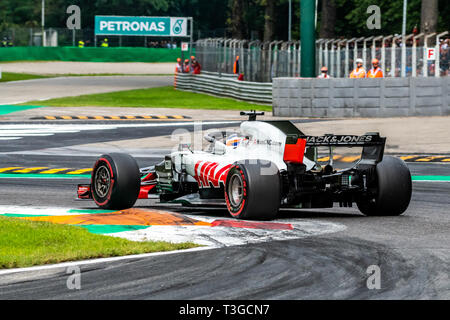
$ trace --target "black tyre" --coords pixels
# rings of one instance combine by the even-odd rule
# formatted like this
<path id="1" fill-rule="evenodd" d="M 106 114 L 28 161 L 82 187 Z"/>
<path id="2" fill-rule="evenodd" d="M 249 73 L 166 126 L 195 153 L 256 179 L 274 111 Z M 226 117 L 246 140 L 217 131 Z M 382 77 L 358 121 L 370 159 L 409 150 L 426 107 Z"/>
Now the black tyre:
<path id="1" fill-rule="evenodd" d="M 119 210 L 123 209 L 130 208 L 134 205 L 138 197 L 140 189 L 140 171 L 135 159 L 128 154 L 112 153 L 111 154 L 103 155 L 97 160 L 94 166 L 91 178 L 91 188 L 92 196 L 97 205 L 102 208 L 107 209 Z"/>
<path id="2" fill-rule="evenodd" d="M 403 160 L 389 156 L 385 156 L 381 162 L 376 166 L 376 197 L 362 198 L 357 201 L 357 206 L 362 213 L 368 216 L 398 216 L 405 212 L 410 202 L 412 191 L 412 186 L 411 175 L 409 169 Z"/>
<path id="3" fill-rule="evenodd" d="M 276 217 L 280 204 L 280 180 L 278 168 L 271 162 L 265 162 L 258 160 L 248 160 L 234 163 L 231 167 L 227 175 L 225 187 L 225 198 L 229 212 L 234 218 L 243 219 L 269 220 Z"/>

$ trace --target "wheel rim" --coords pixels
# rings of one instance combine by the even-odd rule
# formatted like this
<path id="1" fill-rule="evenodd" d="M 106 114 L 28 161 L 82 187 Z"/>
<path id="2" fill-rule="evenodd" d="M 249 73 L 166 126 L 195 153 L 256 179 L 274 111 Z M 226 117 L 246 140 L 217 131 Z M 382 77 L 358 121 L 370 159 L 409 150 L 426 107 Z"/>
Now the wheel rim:
<path id="1" fill-rule="evenodd" d="M 97 194 L 100 198 L 103 198 L 107 196 L 109 192 L 111 181 L 110 173 L 108 169 L 104 164 L 97 169 L 94 179 L 95 190 Z"/>
<path id="2" fill-rule="evenodd" d="M 228 191 L 229 199 L 232 205 L 236 207 L 240 205 L 243 199 L 243 183 L 242 178 L 240 174 L 235 174 L 231 176 L 229 185 L 228 186 Z"/>

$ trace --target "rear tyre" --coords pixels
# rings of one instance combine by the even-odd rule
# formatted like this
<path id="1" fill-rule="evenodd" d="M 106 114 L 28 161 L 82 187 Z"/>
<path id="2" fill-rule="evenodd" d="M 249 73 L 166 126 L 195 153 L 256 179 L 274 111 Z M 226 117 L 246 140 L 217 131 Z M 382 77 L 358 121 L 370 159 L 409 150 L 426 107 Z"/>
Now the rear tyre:
<path id="1" fill-rule="evenodd" d="M 112 153 L 111 154 L 103 155 L 97 160 L 94 166 L 91 178 L 91 187 L 93 199 L 100 208 L 118 210 L 130 208 L 134 205 L 138 197 L 140 189 L 140 172 L 136 160 L 128 154 Z"/>
<path id="2" fill-rule="evenodd" d="M 278 168 L 272 162 L 268 162 L 257 160 L 247 160 L 234 163 L 230 169 L 227 175 L 225 187 L 225 199 L 229 213 L 234 217 L 240 219 L 270 220 L 276 217 L 280 204 L 280 180 Z"/>
<path id="3" fill-rule="evenodd" d="M 375 197 L 362 198 L 357 201 L 357 206 L 362 213 L 368 216 L 398 216 L 405 212 L 410 202 L 412 191 L 412 186 L 411 175 L 409 169 L 403 160 L 389 156 L 385 156 L 381 162 L 376 165 L 376 187 L 377 191 Z"/>

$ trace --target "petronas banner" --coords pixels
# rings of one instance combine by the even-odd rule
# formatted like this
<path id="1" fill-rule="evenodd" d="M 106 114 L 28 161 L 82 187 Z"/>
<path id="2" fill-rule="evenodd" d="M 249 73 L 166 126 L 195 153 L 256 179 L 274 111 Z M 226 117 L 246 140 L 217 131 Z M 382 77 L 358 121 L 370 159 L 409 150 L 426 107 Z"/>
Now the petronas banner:
<path id="1" fill-rule="evenodd" d="M 159 36 L 182 37 L 188 37 L 188 22 L 189 18 L 181 17 L 150 17 L 118 16 L 95 16 L 95 35 L 112 35 L 135 36 Z"/>

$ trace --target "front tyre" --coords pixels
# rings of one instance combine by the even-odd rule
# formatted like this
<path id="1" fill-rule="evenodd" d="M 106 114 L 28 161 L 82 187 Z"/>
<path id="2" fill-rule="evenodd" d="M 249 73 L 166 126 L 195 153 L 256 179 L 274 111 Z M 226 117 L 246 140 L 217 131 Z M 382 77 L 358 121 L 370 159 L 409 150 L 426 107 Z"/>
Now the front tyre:
<path id="1" fill-rule="evenodd" d="M 93 199 L 100 208 L 118 210 L 130 208 L 134 205 L 138 197 L 140 189 L 140 171 L 135 159 L 127 154 L 115 153 L 103 155 L 95 162 L 91 178 L 91 187 Z"/>
<path id="2" fill-rule="evenodd" d="M 360 211 L 367 216 L 398 216 L 405 212 L 410 202 L 412 191 L 412 184 L 410 171 L 404 161 L 398 158 L 390 156 L 385 156 L 381 162 L 376 165 L 376 195 L 372 197 L 365 197 L 358 200 L 357 205 Z"/>
<path id="3" fill-rule="evenodd" d="M 276 217 L 280 204 L 280 180 L 278 168 L 273 163 L 257 160 L 247 160 L 234 163 L 230 169 L 227 175 L 225 187 L 225 199 L 229 213 L 235 218 L 242 219 L 271 220 Z"/>

